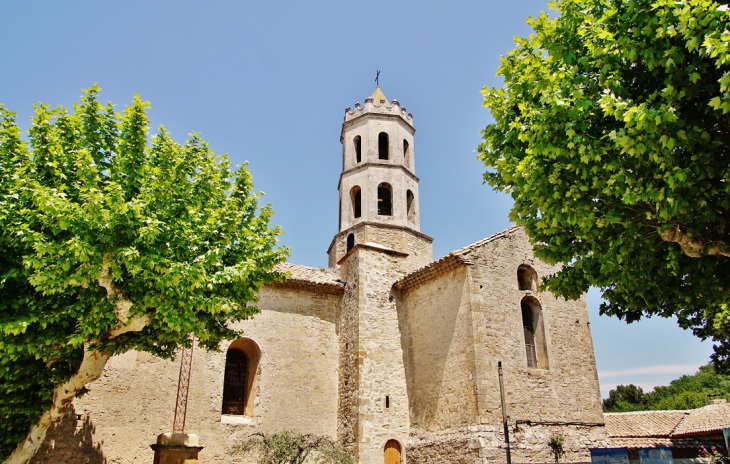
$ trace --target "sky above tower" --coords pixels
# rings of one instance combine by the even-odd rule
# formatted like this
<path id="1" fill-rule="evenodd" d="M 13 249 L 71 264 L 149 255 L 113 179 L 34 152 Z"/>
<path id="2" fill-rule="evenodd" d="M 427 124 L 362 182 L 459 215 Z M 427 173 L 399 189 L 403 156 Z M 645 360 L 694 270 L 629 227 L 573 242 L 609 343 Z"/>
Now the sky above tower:
<path id="1" fill-rule="evenodd" d="M 501 86 L 501 79 L 495 76 L 501 56 L 513 47 L 513 37 L 531 33 L 524 20 L 547 9 L 547 0 L 441 2 L 396 1 L 245 2 L 222 0 L 214 2 L 188 1 L 63 2 L 40 0 L 29 2 L 1 2 L 0 15 L 4 20 L 0 33 L 0 103 L 17 112 L 20 125 L 26 130 L 34 102 L 72 106 L 82 91 L 97 81 L 102 88 L 101 100 L 114 102 L 120 112 L 136 92 L 151 103 L 152 135 L 162 123 L 179 142 L 190 132 L 199 132 L 217 153 L 228 153 L 234 163 L 249 162 L 257 190 L 264 191 L 276 214 L 273 221 L 286 231 L 281 243 L 292 247 L 291 262 L 325 268 L 326 252 L 338 226 L 337 183 L 341 167 L 340 131 L 345 109 L 361 102 L 374 91 L 376 70 L 380 70 L 379 84 L 389 100 L 397 99 L 414 116 L 416 173 L 420 178 L 421 231 L 433 237 L 435 258 L 509 227 L 510 198 L 482 184 L 483 167 L 475 158 L 481 130 L 492 120 L 479 92 L 483 86 Z M 616 319 L 598 316 L 600 293 L 589 291 L 588 303 L 603 396 L 616 384 L 634 383 L 648 389 L 684 374 L 691 374 L 709 359 L 711 345 L 676 327 L 676 321 L 655 318 L 630 325 Z"/>

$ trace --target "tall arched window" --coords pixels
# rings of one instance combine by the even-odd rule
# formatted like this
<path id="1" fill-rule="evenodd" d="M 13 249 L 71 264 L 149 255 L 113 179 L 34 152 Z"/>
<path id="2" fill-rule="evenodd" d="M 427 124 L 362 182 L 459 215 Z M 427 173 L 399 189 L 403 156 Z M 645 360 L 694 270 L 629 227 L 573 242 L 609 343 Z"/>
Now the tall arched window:
<path id="1" fill-rule="evenodd" d="M 226 359 L 223 388 L 222 414 L 231 415 L 240 415 L 253 416 L 254 391 L 256 387 L 256 375 L 261 354 L 260 348 L 256 342 L 248 338 L 242 338 L 232 342 L 226 354 Z"/>
<path id="2" fill-rule="evenodd" d="M 388 216 L 392 215 L 392 193 L 390 185 L 386 183 L 383 183 L 378 186 L 378 215 L 383 215 Z"/>
<path id="3" fill-rule="evenodd" d="M 378 147 L 379 159 L 384 160 L 389 160 L 389 148 L 388 150 L 389 141 L 388 134 L 384 132 L 381 132 L 378 137 Z"/>
<path id="4" fill-rule="evenodd" d="M 408 154 L 409 145 L 407 140 L 404 139 L 403 142 L 403 149 L 404 161 L 407 160 Z"/>
<path id="5" fill-rule="evenodd" d="M 408 220 L 412 222 L 415 220 L 415 213 L 414 196 L 411 190 L 407 190 L 406 196 L 407 216 Z"/>
<path id="6" fill-rule="evenodd" d="M 247 399 L 249 362 L 248 357 L 243 351 L 236 349 L 229 349 L 226 356 L 223 397 L 223 414 L 243 415 L 245 410 L 245 404 Z"/>
<path id="7" fill-rule="evenodd" d="M 536 271 L 532 267 L 523 264 L 519 266 L 517 271 L 518 285 L 520 291 L 530 291 L 537 292 L 538 288 L 538 277 Z"/>
<path id="8" fill-rule="evenodd" d="M 347 238 L 347 252 L 348 252 L 354 247 L 355 243 L 355 238 L 353 233 L 350 233 Z"/>
<path id="9" fill-rule="evenodd" d="M 351 189 L 351 199 L 353 215 L 354 218 L 361 218 L 361 190 L 359 186 L 356 186 Z"/>
<path id="10" fill-rule="evenodd" d="M 359 136 L 355 136 L 354 141 L 354 146 L 355 150 L 356 160 L 357 163 L 361 162 L 361 137 Z"/>
<path id="11" fill-rule="evenodd" d="M 523 328 L 527 362 L 527 368 L 549 369 L 544 324 L 541 306 L 537 299 L 531 296 L 526 296 L 521 301 L 521 308 Z"/>

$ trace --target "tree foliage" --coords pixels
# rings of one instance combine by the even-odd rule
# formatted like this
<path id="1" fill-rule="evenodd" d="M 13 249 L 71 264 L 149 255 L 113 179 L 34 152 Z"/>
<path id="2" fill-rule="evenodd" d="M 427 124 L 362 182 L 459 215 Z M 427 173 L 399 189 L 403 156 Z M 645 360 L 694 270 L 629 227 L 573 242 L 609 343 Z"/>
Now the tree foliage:
<path id="1" fill-rule="evenodd" d="M 609 392 L 609 398 L 603 400 L 603 407 L 605 412 L 623 412 L 649 410 L 680 410 L 693 409 L 705 406 L 709 398 L 723 398 L 730 401 L 730 375 L 718 373 L 712 363 L 701 367 L 694 375 L 685 375 L 670 382 L 670 385 L 656 387 L 652 392 L 644 393 L 642 389 L 632 384 L 628 385 L 619 385 Z"/>
<path id="2" fill-rule="evenodd" d="M 251 453 L 258 454 L 257 464 L 303 464 L 307 462 L 312 462 L 318 464 L 354 464 L 354 459 L 351 453 L 330 438 L 311 434 L 304 434 L 288 431 L 283 431 L 267 435 L 259 432 L 252 435 L 232 448 L 232 454 L 246 454 Z"/>
<path id="3" fill-rule="evenodd" d="M 504 77 L 504 88 L 484 88 L 485 103 L 496 121 L 484 129 L 479 158 L 488 168 L 483 179 L 498 190 L 510 192 L 515 202 L 510 218 L 523 226 L 535 245 L 536 256 L 550 263 L 567 263 L 561 271 L 545 280 L 544 285 L 558 295 L 575 299 L 592 285 L 601 288 L 605 300 L 600 311 L 633 322 L 646 315 L 677 316 L 680 325 L 700 337 L 716 340 L 714 360 L 727 370 L 730 353 L 730 293 L 730 227 L 730 12 L 727 6 L 706 0 L 561 0 L 551 5 L 560 13 L 551 18 L 546 12 L 528 21 L 535 33 L 516 40 L 516 48 L 503 57 L 498 73 Z"/>
<path id="4" fill-rule="evenodd" d="M 132 349 L 143 350 L 167 358 L 188 341 L 187 334 L 194 333 L 201 347 L 215 351 L 222 340 L 238 336 L 227 323 L 245 319 L 259 311 L 253 304 L 261 284 L 281 278 L 272 268 L 287 257 L 288 250 L 275 247 L 278 227 L 270 227 L 271 207 L 260 206 L 246 166 L 234 171 L 226 156 L 216 156 L 196 133 L 183 146 L 173 141 L 162 126 L 148 145 L 147 103 L 136 97 L 121 115 L 97 100 L 99 87 L 91 87 L 71 111 L 38 103 L 26 141 L 21 135 L 13 113 L 0 105 L 0 398 L 0 461 L 24 438 L 32 424 L 56 420 L 87 381 L 99 376 L 108 356 Z"/>

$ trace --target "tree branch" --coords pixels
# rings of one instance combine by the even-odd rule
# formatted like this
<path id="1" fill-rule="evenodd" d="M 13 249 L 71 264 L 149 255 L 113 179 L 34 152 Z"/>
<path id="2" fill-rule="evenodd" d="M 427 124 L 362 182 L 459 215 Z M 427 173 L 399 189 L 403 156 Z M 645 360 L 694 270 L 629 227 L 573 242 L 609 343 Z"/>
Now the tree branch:
<path id="1" fill-rule="evenodd" d="M 728 251 L 724 243 L 720 242 L 719 243 L 713 242 L 708 243 L 701 239 L 690 238 L 681 230 L 679 225 L 674 225 L 660 234 L 662 240 L 679 244 L 685 255 L 696 258 L 715 255 L 730 257 L 730 251 Z"/>

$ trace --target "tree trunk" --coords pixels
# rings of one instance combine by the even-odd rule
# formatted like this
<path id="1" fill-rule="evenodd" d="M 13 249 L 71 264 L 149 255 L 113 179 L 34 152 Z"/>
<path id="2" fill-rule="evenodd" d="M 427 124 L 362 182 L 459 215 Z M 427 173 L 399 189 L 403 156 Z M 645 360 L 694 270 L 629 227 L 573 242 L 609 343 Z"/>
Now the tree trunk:
<path id="1" fill-rule="evenodd" d="M 72 403 L 75 396 L 83 386 L 98 379 L 102 373 L 109 356 L 96 350 L 88 351 L 88 344 L 84 344 L 84 357 L 78 371 L 66 382 L 54 389 L 52 405 L 48 411 L 44 412 L 35 425 L 32 426 L 25 440 L 19 444 L 4 464 L 25 464 L 33 457 L 43 442 L 47 431 L 51 423 L 59 421 L 65 412 Z"/>
<path id="2" fill-rule="evenodd" d="M 51 423 L 60 421 L 64 413 L 71 405 L 77 393 L 87 384 L 96 380 L 102 375 L 104 367 L 109 357 L 106 353 L 95 350 L 89 351 L 90 342 L 84 342 L 84 356 L 78 371 L 66 382 L 54 389 L 52 405 L 49 410 L 44 412 L 35 425 L 32 426 L 25 440 L 19 443 L 16 448 L 4 464 L 26 464 L 33 457 L 44 441 L 47 430 Z M 102 274 L 97 283 L 106 290 L 108 298 L 115 300 L 115 312 L 117 316 L 117 324 L 108 336 L 109 340 L 129 331 L 141 331 L 149 321 L 149 317 L 145 315 L 130 317 L 131 301 L 117 297 L 121 294 L 108 276 L 108 267 L 105 263 L 102 267 Z"/>

